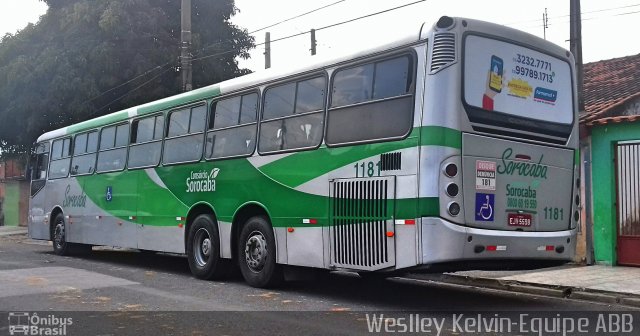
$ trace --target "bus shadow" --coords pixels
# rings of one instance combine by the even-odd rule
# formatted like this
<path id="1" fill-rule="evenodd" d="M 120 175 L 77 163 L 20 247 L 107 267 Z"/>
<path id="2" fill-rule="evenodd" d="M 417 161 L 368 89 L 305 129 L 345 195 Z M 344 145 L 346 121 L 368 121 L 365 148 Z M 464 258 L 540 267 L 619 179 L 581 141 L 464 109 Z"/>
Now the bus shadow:
<path id="1" fill-rule="evenodd" d="M 329 302 L 336 302 L 338 308 L 344 305 L 361 307 L 362 310 L 393 310 L 414 311 L 435 310 L 441 311 L 454 310 L 474 311 L 493 310 L 509 310 L 515 307 L 524 307 L 528 309 L 549 310 L 549 298 L 537 299 L 529 296 L 497 291 L 486 291 L 475 288 L 459 286 L 449 286 L 427 281 L 418 281 L 404 277 L 397 277 L 386 279 L 364 279 L 353 273 L 319 273 L 318 278 L 295 281 L 288 281 L 270 291 L 276 291 L 282 295 L 307 296 Z M 191 273 L 185 256 L 160 253 L 146 253 L 135 250 L 103 250 L 99 249 L 85 255 L 72 257 L 92 263 L 98 262 L 112 266 L 137 268 L 143 271 L 163 272 L 182 277 L 191 277 Z M 247 287 L 238 270 L 223 282 Z M 40 253 L 52 255 L 50 251 Z"/>

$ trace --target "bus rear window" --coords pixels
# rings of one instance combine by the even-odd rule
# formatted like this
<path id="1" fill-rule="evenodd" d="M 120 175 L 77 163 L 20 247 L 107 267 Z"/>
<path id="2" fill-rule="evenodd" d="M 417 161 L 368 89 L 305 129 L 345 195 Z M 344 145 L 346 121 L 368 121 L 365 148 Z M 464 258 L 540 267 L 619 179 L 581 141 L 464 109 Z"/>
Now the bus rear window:
<path id="1" fill-rule="evenodd" d="M 468 35 L 465 40 L 464 57 L 464 99 L 467 105 L 490 112 L 494 111 L 514 116 L 562 124 L 571 124 L 573 120 L 572 76 L 569 64 L 564 60 L 515 44 L 475 35 Z"/>

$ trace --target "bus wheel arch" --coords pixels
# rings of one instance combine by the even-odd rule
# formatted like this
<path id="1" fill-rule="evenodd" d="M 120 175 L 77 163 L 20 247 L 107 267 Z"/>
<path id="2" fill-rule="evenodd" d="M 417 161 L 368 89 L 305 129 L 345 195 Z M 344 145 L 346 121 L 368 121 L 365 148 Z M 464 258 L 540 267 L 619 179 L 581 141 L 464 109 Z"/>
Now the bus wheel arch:
<path id="1" fill-rule="evenodd" d="M 281 283 L 284 278 L 282 265 L 277 264 L 277 238 L 268 212 L 262 206 L 255 204 L 248 204 L 235 214 L 234 218 L 232 231 L 233 249 L 241 272 L 246 282 L 253 287 L 264 288 L 274 287 Z"/>
<path id="2" fill-rule="evenodd" d="M 52 210 L 50 218 L 50 240 L 52 241 L 53 251 L 56 255 L 65 256 L 75 254 L 81 255 L 90 253 L 92 249 L 92 245 L 88 244 L 72 243 L 67 241 L 67 222 L 62 209 L 57 206 Z M 61 236 L 56 237 L 56 233 Z"/>
<path id="3" fill-rule="evenodd" d="M 270 220 L 269 214 L 266 210 L 261 204 L 255 203 L 248 203 L 240 207 L 236 212 L 233 217 L 230 241 L 231 247 L 232 257 L 235 261 L 239 257 L 237 254 L 237 245 L 239 236 L 243 226 L 249 219 L 255 216 L 264 216 Z"/>
<path id="4" fill-rule="evenodd" d="M 224 278 L 229 275 L 232 269 L 232 260 L 221 258 L 221 244 L 220 233 L 216 214 L 213 208 L 209 204 L 201 203 L 193 207 L 189 212 L 187 216 L 185 231 L 185 251 L 191 272 L 196 278 L 208 280 Z"/>
<path id="5" fill-rule="evenodd" d="M 195 219 L 200 215 L 204 214 L 213 216 L 214 220 L 217 220 L 217 216 L 212 206 L 206 203 L 198 203 L 191 208 L 188 212 L 185 222 L 184 239 L 185 252 L 186 252 L 188 235 L 190 227 Z"/>
<path id="6" fill-rule="evenodd" d="M 63 214 L 63 210 L 58 206 L 57 206 L 52 209 L 49 219 L 49 227 L 50 239 L 53 243 L 54 237 L 55 225 L 56 217 L 60 214 L 64 215 Z"/>

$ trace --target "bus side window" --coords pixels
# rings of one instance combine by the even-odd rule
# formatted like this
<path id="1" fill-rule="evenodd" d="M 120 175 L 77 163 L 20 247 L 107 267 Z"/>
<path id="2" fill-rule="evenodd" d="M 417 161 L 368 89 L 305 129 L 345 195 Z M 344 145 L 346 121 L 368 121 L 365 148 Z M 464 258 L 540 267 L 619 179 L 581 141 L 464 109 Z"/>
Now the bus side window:
<path id="1" fill-rule="evenodd" d="M 301 80 L 269 88 L 265 92 L 263 117 L 260 123 L 260 137 L 258 145 L 258 149 L 261 154 L 266 154 L 286 150 L 315 148 L 321 144 L 324 119 L 324 108 L 326 97 L 326 77 L 320 76 L 309 79 Z"/>
<path id="2" fill-rule="evenodd" d="M 106 127 L 101 130 L 96 170 L 98 172 L 107 172 L 123 170 L 125 166 L 127 154 L 127 147 L 129 135 L 129 123 Z"/>
<path id="3" fill-rule="evenodd" d="M 230 157 L 251 155 L 254 151 L 257 128 L 256 127 L 258 100 L 258 94 L 254 93 L 223 99 L 212 103 L 209 130 L 207 133 L 206 150 L 206 155 L 207 159 L 212 159 Z"/>
<path id="4" fill-rule="evenodd" d="M 160 156 L 162 149 L 162 138 L 164 123 L 164 115 L 157 115 L 133 121 L 132 126 L 130 146 L 128 161 L 128 169 L 158 166 L 160 160 Z"/>
<path id="5" fill-rule="evenodd" d="M 45 142 L 37 145 L 35 149 L 34 153 L 31 158 L 30 168 L 31 176 L 31 197 L 35 196 L 39 190 L 43 188 L 46 182 L 47 172 L 49 160 L 49 142 Z"/>
<path id="6" fill-rule="evenodd" d="M 163 163 L 167 164 L 200 161 L 203 151 L 203 136 L 206 120 L 207 105 L 203 104 L 169 112 L 169 119 L 167 131 L 167 137 L 164 144 L 163 153 Z"/>
<path id="7" fill-rule="evenodd" d="M 414 73 L 413 58 L 409 54 L 397 57 L 355 66 L 337 70 L 332 80 L 331 101 L 328 112 L 326 141 L 327 145 L 343 145 L 354 143 L 367 142 L 401 138 L 408 134 L 411 130 L 413 119 L 413 107 Z"/>
<path id="8" fill-rule="evenodd" d="M 69 167 L 71 159 L 70 156 L 71 138 L 66 138 L 53 141 L 52 149 L 51 154 L 51 161 L 48 175 L 50 179 L 54 179 L 67 177 L 69 173 Z"/>
<path id="9" fill-rule="evenodd" d="M 98 131 L 94 130 L 86 133 L 75 135 L 73 157 L 71 167 L 71 175 L 82 175 L 91 174 L 95 171 Z"/>

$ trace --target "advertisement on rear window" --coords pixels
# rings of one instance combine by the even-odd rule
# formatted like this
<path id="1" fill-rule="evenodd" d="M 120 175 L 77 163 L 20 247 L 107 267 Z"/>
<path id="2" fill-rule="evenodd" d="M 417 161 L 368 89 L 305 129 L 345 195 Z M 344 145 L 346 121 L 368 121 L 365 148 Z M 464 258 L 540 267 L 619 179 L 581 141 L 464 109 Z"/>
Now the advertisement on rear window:
<path id="1" fill-rule="evenodd" d="M 528 48 L 488 38 L 472 35 L 466 37 L 464 61 L 464 97 L 467 104 L 489 111 L 495 111 L 522 117 L 559 123 L 570 124 L 573 118 L 572 105 L 572 78 L 569 64 L 562 60 Z"/>

